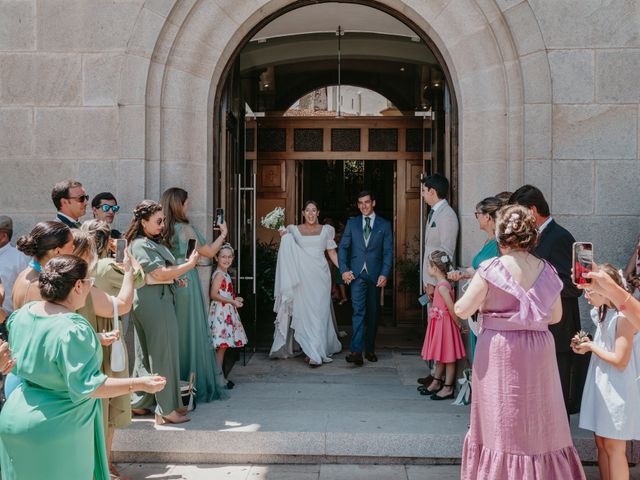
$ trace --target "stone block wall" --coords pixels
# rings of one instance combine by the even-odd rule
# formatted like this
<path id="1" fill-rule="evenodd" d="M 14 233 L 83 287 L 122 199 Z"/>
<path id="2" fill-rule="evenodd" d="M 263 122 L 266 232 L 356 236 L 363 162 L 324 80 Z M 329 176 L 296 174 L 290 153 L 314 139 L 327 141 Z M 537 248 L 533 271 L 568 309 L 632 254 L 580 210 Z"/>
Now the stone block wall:
<path id="1" fill-rule="evenodd" d="M 14 218 L 16 235 L 25 233 L 36 221 L 52 219 L 56 212 L 50 198 L 51 187 L 58 179 L 73 178 L 82 181 L 90 195 L 106 190 L 112 190 L 129 211 L 134 200 L 144 196 L 144 176 L 136 176 L 136 159 L 143 162 L 145 150 L 121 151 L 121 137 L 133 133 L 120 130 L 121 117 L 131 114 L 118 106 L 124 57 L 133 28 L 144 0 L 0 0 L 0 212 Z M 122 228 L 129 222 L 124 216 L 118 225 Z M 140 133 L 144 145 L 144 129 Z"/>
<path id="2" fill-rule="evenodd" d="M 155 198 L 168 186 L 179 185 L 191 191 L 196 223 L 203 228 L 210 208 L 213 136 L 213 100 L 224 66 L 241 40 L 261 19 L 291 2 L 283 0 L 0 0 L 0 213 L 14 216 L 17 234 L 24 233 L 35 221 L 52 218 L 54 209 L 49 197 L 51 185 L 61 178 L 78 178 L 91 194 L 111 189 L 125 208 L 117 226 L 124 228 L 134 203 L 144 197 Z M 428 34 L 441 51 L 452 74 L 459 104 L 460 211 L 463 228 L 463 260 L 468 262 L 481 241 L 472 215 L 475 202 L 484 196 L 528 182 L 538 185 L 548 196 L 554 216 L 581 240 L 593 240 L 598 258 L 623 264 L 640 229 L 640 207 L 637 200 L 640 158 L 640 0 L 428 0 L 378 0 L 382 4 L 407 16 Z"/>

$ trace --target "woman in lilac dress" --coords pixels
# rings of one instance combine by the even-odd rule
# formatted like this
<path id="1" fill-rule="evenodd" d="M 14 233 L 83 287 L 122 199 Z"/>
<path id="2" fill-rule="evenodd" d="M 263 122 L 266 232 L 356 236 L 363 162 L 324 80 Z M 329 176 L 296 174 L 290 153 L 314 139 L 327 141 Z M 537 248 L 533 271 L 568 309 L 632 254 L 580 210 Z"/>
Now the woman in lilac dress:
<path id="1" fill-rule="evenodd" d="M 471 412 L 471 426 L 464 443 L 461 478 L 465 480 L 492 480 L 515 479 L 521 480 L 584 479 L 584 473 L 577 453 L 573 445 L 563 400 L 555 353 L 554 339 L 547 326 L 559 321 L 563 312 L 559 296 L 563 285 L 552 266 L 529 253 L 537 242 L 538 234 L 532 212 L 523 206 L 508 206 L 499 211 L 496 227 L 496 237 L 503 256 L 482 262 L 465 294 L 455 305 L 455 314 L 464 319 L 479 310 L 482 314 L 482 326 L 477 340 L 472 381 L 473 397 Z"/>

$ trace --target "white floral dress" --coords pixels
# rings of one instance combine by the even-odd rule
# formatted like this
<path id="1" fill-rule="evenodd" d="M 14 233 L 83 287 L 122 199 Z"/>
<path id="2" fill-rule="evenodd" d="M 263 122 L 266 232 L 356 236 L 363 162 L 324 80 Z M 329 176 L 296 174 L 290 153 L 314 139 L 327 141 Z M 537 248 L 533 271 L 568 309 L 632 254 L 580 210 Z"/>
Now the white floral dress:
<path id="1" fill-rule="evenodd" d="M 210 304 L 208 318 L 208 323 L 211 335 L 211 342 L 214 348 L 225 347 L 225 348 L 242 347 L 248 342 L 245 331 L 236 308 L 233 304 L 229 303 L 212 300 Z M 212 279 L 216 274 L 220 273 L 223 277 L 218 293 L 222 297 L 235 300 L 236 296 L 233 290 L 232 280 L 228 273 L 218 269 L 213 273 Z"/>

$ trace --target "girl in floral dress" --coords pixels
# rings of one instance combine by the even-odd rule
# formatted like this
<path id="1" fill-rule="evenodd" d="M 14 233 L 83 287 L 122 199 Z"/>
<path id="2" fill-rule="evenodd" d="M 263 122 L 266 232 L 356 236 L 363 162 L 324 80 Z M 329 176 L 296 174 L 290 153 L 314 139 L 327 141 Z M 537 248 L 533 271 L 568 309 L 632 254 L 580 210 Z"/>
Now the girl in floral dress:
<path id="1" fill-rule="evenodd" d="M 211 334 L 211 343 L 216 350 L 216 354 L 219 365 L 223 364 L 224 355 L 227 348 L 236 348 L 244 346 L 248 341 L 237 310 L 243 306 L 243 298 L 235 296 L 231 278 L 227 271 L 234 259 L 234 251 L 230 244 L 226 243 L 220 248 L 217 258 L 217 268 L 213 274 L 211 283 L 210 296 L 211 301 L 209 309 L 208 322 Z M 227 388 L 233 388 L 233 383 L 227 380 Z"/>
<path id="2" fill-rule="evenodd" d="M 436 288 L 434 292 L 433 303 L 429 309 L 428 318 L 428 325 L 422 351 L 422 358 L 427 361 L 434 359 L 437 363 L 434 378 L 431 384 L 419 392 L 424 395 L 430 394 L 432 400 L 443 400 L 453 398 L 456 366 L 456 361 L 466 356 L 460 330 L 460 323 L 454 312 L 454 302 L 455 298 L 452 286 L 446 279 L 446 272 L 451 271 L 451 259 L 445 251 L 437 250 L 430 254 L 428 274 L 437 280 Z M 445 379 L 443 384 L 442 378 L 444 374 Z"/>

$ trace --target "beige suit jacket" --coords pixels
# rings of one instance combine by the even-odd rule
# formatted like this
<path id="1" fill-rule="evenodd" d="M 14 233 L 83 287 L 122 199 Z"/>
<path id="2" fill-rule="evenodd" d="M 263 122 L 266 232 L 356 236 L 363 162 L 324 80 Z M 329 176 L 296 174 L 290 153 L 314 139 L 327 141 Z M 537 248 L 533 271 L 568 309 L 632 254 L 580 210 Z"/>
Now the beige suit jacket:
<path id="1" fill-rule="evenodd" d="M 428 275 L 428 256 L 435 250 L 442 250 L 446 252 L 454 259 L 459 228 L 458 216 L 445 199 L 445 203 L 440 206 L 433 214 L 431 220 L 427 224 L 425 232 L 425 248 L 423 262 L 423 284 L 436 285 L 436 280 Z"/>

